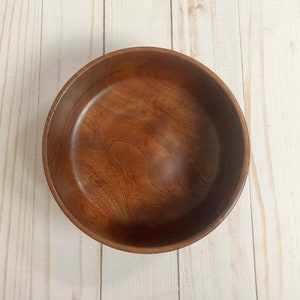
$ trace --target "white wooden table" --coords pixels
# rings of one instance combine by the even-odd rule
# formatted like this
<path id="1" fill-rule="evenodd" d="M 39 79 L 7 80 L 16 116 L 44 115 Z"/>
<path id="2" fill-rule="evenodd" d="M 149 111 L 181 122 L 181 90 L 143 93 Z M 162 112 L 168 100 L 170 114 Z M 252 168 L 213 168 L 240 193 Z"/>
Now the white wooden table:
<path id="1" fill-rule="evenodd" d="M 300 0 L 290 0 L 106 0 L 0 0 L 0 227 L 0 299 L 117 299 L 187 299 L 300 299 Z M 121 48 L 143 45 L 171 48 L 189 55 L 205 64 L 217 73 L 230 87 L 244 110 L 249 128 L 252 143 L 250 174 L 241 198 L 229 217 L 210 235 L 198 242 L 179 251 L 156 255 L 138 255 L 121 252 L 101 245 L 79 231 L 63 214 L 50 194 L 42 169 L 41 152 L 42 132 L 47 112 L 58 91 L 69 77 L 82 66 L 102 54 Z"/>

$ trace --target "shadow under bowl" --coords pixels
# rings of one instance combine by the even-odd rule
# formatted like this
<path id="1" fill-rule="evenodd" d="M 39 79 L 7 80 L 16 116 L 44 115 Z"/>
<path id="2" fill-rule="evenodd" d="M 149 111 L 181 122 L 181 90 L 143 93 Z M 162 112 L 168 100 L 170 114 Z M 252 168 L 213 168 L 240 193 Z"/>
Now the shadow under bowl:
<path id="1" fill-rule="evenodd" d="M 100 57 L 79 70 L 64 86 L 53 103 L 45 125 L 43 141 L 43 160 L 46 177 L 51 190 L 58 204 L 70 220 L 84 232 L 100 242 L 121 250 L 142 253 L 158 253 L 177 249 L 197 241 L 215 228 L 227 215 L 234 205 L 241 191 L 247 174 L 249 161 L 249 141 L 244 117 L 233 95 L 225 85 L 214 73 L 198 62 L 182 54 L 162 48 L 140 47 L 120 50 Z"/>

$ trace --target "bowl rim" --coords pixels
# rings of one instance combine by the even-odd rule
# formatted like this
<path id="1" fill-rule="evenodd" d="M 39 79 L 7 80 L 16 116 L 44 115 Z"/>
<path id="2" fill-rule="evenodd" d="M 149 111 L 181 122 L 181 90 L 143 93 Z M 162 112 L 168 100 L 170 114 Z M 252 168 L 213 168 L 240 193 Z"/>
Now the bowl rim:
<path id="1" fill-rule="evenodd" d="M 90 237 L 103 244 L 119 250 L 133 253 L 150 254 L 167 252 L 180 249 L 189 245 L 203 238 L 211 232 L 223 222 L 230 213 L 236 204 L 242 191 L 246 181 L 249 168 L 250 156 L 250 141 L 246 121 L 242 111 L 235 97 L 229 88 L 218 75 L 203 64 L 195 59 L 182 53 L 165 48 L 155 47 L 142 46 L 138 47 L 131 47 L 118 50 L 105 54 L 93 60 L 79 69 L 64 85 L 60 90 L 52 104 L 47 116 L 44 127 L 42 142 L 42 158 L 44 171 L 49 188 L 55 200 L 68 219 L 79 229 Z M 47 148 L 48 136 L 52 118 L 64 94 L 73 83 L 92 67 L 108 59 L 131 52 L 148 52 L 172 55 L 186 62 L 195 66 L 200 69 L 220 87 L 227 96 L 237 115 L 242 131 L 244 148 L 242 168 L 236 185 L 230 198 L 229 204 L 216 219 L 202 230 L 191 236 L 178 242 L 171 243 L 166 245 L 149 247 L 134 246 L 120 243 L 102 237 L 94 233 L 87 227 L 80 223 L 66 207 L 55 188 L 48 165 Z"/>

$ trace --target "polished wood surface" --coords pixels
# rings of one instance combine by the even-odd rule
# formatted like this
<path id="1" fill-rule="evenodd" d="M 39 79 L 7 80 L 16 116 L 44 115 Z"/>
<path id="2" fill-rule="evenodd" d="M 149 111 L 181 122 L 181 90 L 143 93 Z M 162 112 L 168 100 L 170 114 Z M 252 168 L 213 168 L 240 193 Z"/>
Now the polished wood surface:
<path id="1" fill-rule="evenodd" d="M 203 237 L 222 221 L 237 199 L 243 185 L 249 164 L 249 147 L 248 134 L 243 116 L 233 95 L 219 78 L 198 62 L 181 54 L 166 49 L 141 47 L 126 49 L 109 54 L 94 61 L 76 73 L 60 92 L 51 109 L 45 126 L 43 152 L 45 172 L 51 189 L 58 203 L 70 219 L 85 232 L 105 244 L 128 251 L 150 253 L 177 249 Z"/>
<path id="2" fill-rule="evenodd" d="M 0 299 L 17 300 L 51 299 L 56 300 L 84 299 L 89 300 L 142 300 L 165 299 L 171 300 L 220 299 L 300 299 L 300 191 L 299 187 L 300 177 L 300 121 L 300 83 L 300 43 L 299 2 L 295 0 L 280 1 L 266 0 L 239 1 L 233 0 L 170 0 L 153 1 L 145 0 L 1 0 L 0 8 Z M 89 237 L 70 222 L 53 198 L 45 178 L 42 161 L 42 136 L 46 118 L 53 101 L 61 88 L 77 70 L 102 54 L 123 48 L 143 45 L 161 47 L 179 51 L 193 57 L 213 70 L 230 88 L 245 114 L 251 141 L 251 160 L 248 178 L 239 200 L 230 214 L 215 230 L 199 241 L 179 250 L 155 255 L 142 255 L 119 251 L 104 245 Z"/>

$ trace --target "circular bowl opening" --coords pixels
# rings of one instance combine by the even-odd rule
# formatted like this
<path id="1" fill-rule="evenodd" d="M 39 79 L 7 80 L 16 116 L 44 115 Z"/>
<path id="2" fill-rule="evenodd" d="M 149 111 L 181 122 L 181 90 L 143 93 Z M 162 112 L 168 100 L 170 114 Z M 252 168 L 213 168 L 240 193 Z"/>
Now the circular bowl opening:
<path id="1" fill-rule="evenodd" d="M 214 73 L 198 62 L 182 54 L 169 50 L 158 48 L 141 47 L 120 50 L 103 56 L 91 62 L 76 73 L 60 91 L 49 112 L 44 131 L 43 144 L 43 160 L 46 177 L 51 190 L 58 204 L 71 221 L 84 232 L 100 242 L 121 250 L 142 253 L 154 253 L 174 250 L 197 241 L 216 227 L 226 216 L 234 205 L 244 184 L 249 165 L 249 141 L 244 117 L 233 95 L 225 85 Z"/>

